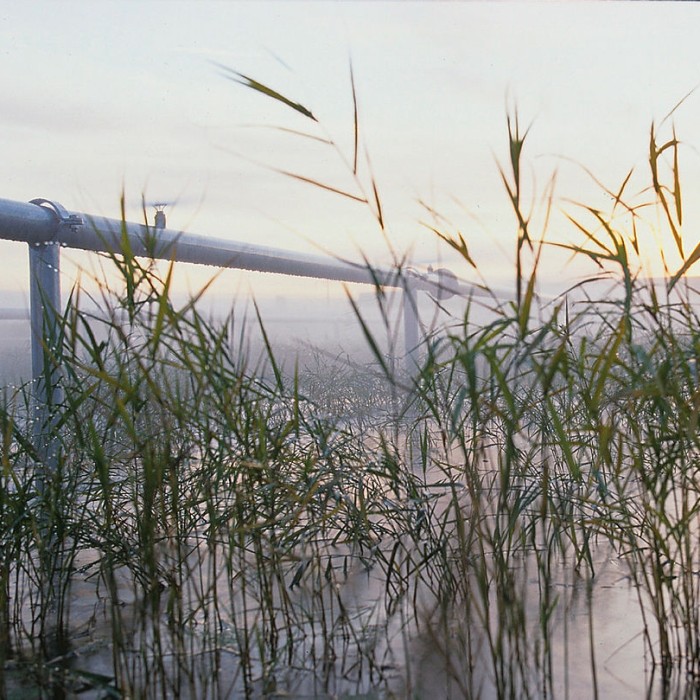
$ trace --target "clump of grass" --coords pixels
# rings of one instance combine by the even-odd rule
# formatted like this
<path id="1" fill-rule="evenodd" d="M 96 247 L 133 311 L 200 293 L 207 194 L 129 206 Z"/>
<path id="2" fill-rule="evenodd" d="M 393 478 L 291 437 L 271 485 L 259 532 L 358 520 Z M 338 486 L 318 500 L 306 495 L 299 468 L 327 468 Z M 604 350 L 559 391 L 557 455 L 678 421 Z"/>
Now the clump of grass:
<path id="1" fill-rule="evenodd" d="M 61 316 L 54 362 L 61 365 L 60 392 L 39 442 L 56 446 L 49 472 L 32 422 L 31 387 L 5 394 L 0 411 L 2 434 L 0 589 L 0 692 L 8 691 L 7 669 L 21 669 L 40 692 L 69 693 L 89 688 L 111 697 L 254 697 L 288 693 L 521 698 L 568 696 L 574 671 L 595 695 L 602 692 L 595 603 L 600 573 L 613 558 L 638 591 L 645 645 L 664 689 L 697 688 L 698 640 L 698 362 L 700 327 L 692 289 L 683 280 L 698 254 L 685 252 L 678 138 L 657 144 L 658 129 L 651 129 L 650 186 L 636 203 L 626 195 L 630 175 L 614 193 L 610 213 L 580 205 L 567 214 L 584 242 L 562 245 L 600 265 L 600 277 L 617 281 L 605 299 L 541 301 L 536 290 L 554 196 L 549 184 L 539 220 L 526 202 L 523 161 L 528 134 L 514 117 L 507 121 L 509 164 L 500 171 L 515 224 L 515 273 L 513 301 L 490 297 L 490 320 L 476 324 L 472 299 L 455 322 L 426 339 L 414 375 L 398 370 L 361 316 L 358 324 L 374 356 L 373 372 L 316 354 L 313 367 L 281 365 L 261 317 L 262 355 L 251 355 L 245 337 L 231 338 L 232 320 L 215 321 L 200 312 L 198 294 L 179 308 L 171 300 L 172 267 L 137 259 L 128 246 L 105 260 L 109 273 L 94 280 L 92 295 L 77 283 Z M 298 174 L 292 176 L 368 207 L 383 237 L 387 227 L 377 183 L 361 153 L 357 101 L 353 85 L 353 147 L 346 157 L 326 133 L 323 142 L 347 161 L 357 191 L 344 191 Z M 653 205 L 668 227 L 683 262 L 662 285 L 640 275 L 638 227 Z M 231 72 L 232 77 L 318 125 L 311 109 L 250 78 Z M 390 348 L 395 338 L 386 295 L 377 287 L 377 300 Z M 466 240 L 435 228 L 435 233 L 474 266 Z M 109 654 L 109 674 L 92 672 L 89 651 Z M 583 669 L 578 639 L 583 628 L 588 665 Z M 574 626 L 570 612 L 583 609 L 585 623 Z"/>
<path id="2" fill-rule="evenodd" d="M 283 374 L 267 337 L 262 358 L 247 356 L 244 338 L 232 343 L 230 319 L 213 322 L 198 311 L 196 297 L 179 309 L 169 299 L 172 264 L 162 273 L 148 261 L 141 263 L 126 247 L 107 261 L 118 281 L 92 280 L 98 291 L 89 297 L 83 286 L 74 287 L 61 320 L 61 401 L 49 423 L 52 433 L 41 437 L 58 445 L 55 470 L 47 471 L 33 442 L 32 423 L 13 406 L 30 405 L 29 393 L 7 399 L 2 413 L 4 434 L 2 500 L 5 544 L 2 561 L 4 650 L 7 656 L 31 673 L 39 687 L 69 690 L 90 682 L 111 693 L 132 696 L 220 696 L 312 688 L 314 692 L 372 688 L 386 678 L 383 634 L 409 587 L 395 572 L 401 565 L 407 525 L 415 520 L 421 502 L 404 498 L 403 489 L 418 493 L 409 475 L 401 474 L 395 444 L 344 414 L 337 416 L 302 392 L 303 378 Z M 113 676 L 88 680 L 90 670 L 80 667 L 81 644 L 89 640 L 110 649 Z M 375 581 L 381 571 L 376 598 L 364 601 L 360 581 Z M 50 619 L 63 644 L 60 651 L 47 645 Z M 74 591 L 81 591 L 81 610 L 74 610 Z M 83 607 L 86 595 L 92 596 L 92 607 Z"/>
<path id="3" fill-rule="evenodd" d="M 454 609 L 467 610 L 458 643 L 440 644 L 450 682 L 469 698 L 492 686 L 499 698 L 550 695 L 558 674 L 552 663 L 557 611 L 570 605 L 559 586 L 571 575 L 585 579 L 589 590 L 595 588 L 595 576 L 611 545 L 640 592 L 640 611 L 648 650 L 666 685 L 671 673 L 682 665 L 695 677 L 697 549 L 693 543 L 697 517 L 695 364 L 697 319 L 691 289 L 680 282 L 698 258 L 697 247 L 688 255 L 682 233 L 684 211 L 679 167 L 681 143 L 672 127 L 670 139 L 659 141 L 660 127 L 652 126 L 649 147 L 650 185 L 636 202 L 628 194 L 632 171 L 617 189 L 603 189 L 613 202 L 609 214 L 587 205 L 577 205 L 566 214 L 584 242 L 553 244 L 593 261 L 601 272 L 593 280 L 617 281 L 617 288 L 603 299 L 587 296 L 573 306 L 566 294 L 547 307 L 538 302 L 537 279 L 547 245 L 525 196 L 523 153 L 530 129 L 522 130 L 517 116 L 508 119 L 508 167 L 500 170 L 509 204 L 515 216 L 515 290 L 513 303 L 494 301 L 492 321 L 480 327 L 472 323 L 469 304 L 460 325 L 423 347 L 425 358 L 414 386 L 418 408 L 412 430 L 426 479 L 421 492 L 434 496 L 426 513 L 439 545 L 415 572 L 434 588 L 439 619 L 437 639 L 452 639 Z M 662 286 L 641 277 L 639 231 L 649 210 L 656 210 L 669 232 L 682 262 Z M 438 237 L 461 254 L 467 267 L 476 267 L 464 237 L 433 228 Z M 593 623 L 590 627 L 590 683 L 598 687 Z M 553 178 L 546 189 L 542 219 L 547 230 L 553 201 Z M 357 103 L 353 85 L 353 133 L 359 134 Z M 357 199 L 381 213 L 381 205 L 359 195 Z M 359 179 L 356 138 L 352 174 Z M 246 82 L 248 87 L 271 96 L 261 84 Z M 372 191 L 379 201 L 377 184 L 368 170 Z M 477 672 L 486 661 L 489 679 Z"/>

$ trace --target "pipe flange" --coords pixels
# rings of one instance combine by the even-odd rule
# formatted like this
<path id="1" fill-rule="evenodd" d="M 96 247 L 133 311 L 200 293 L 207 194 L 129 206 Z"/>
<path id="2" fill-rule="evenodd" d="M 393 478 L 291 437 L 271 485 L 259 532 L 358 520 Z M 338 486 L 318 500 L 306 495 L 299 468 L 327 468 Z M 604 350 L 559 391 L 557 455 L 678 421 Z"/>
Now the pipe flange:
<path id="1" fill-rule="evenodd" d="M 433 269 L 431 265 L 428 269 L 427 274 L 421 273 L 411 268 L 406 270 L 408 280 L 411 287 L 417 291 L 425 291 L 435 300 L 439 302 L 445 300 L 462 293 L 461 290 L 459 280 L 455 274 L 450 270 L 445 268 Z"/>

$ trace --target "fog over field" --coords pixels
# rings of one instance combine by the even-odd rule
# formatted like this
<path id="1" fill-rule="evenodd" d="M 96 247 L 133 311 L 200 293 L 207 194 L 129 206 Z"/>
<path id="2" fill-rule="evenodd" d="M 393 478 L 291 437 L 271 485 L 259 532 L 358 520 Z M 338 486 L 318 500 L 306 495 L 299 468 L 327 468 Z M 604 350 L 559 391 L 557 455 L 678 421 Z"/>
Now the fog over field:
<path id="1" fill-rule="evenodd" d="M 275 296 L 256 302 L 263 325 L 276 351 L 285 361 L 290 373 L 296 360 L 300 367 L 316 362 L 316 353 L 320 352 L 328 358 L 346 359 L 350 363 L 368 363 L 373 359 L 355 310 L 347 298 L 307 298 Z M 27 307 L 0 307 L 0 380 L 3 384 L 14 383 L 30 377 L 31 368 L 30 347 L 30 326 Z M 387 292 L 390 327 L 383 322 L 374 291 L 360 291 L 355 284 L 357 310 L 386 353 L 399 364 L 403 361 L 404 345 L 401 292 Z M 239 345 L 242 334 L 256 353 L 261 350 L 260 324 L 252 298 L 231 300 L 221 297 L 205 297 L 199 305 L 200 309 L 220 324 L 232 316 L 229 332 L 233 348 Z M 442 304 L 442 309 L 437 308 L 434 301 L 426 295 L 420 295 L 419 304 L 423 334 L 427 335 L 448 324 L 459 324 L 465 300 L 454 299 Z M 175 295 L 174 303 L 184 305 L 187 297 Z M 488 318 L 492 315 L 484 308 L 480 317 Z M 92 313 L 101 314 L 97 309 L 91 309 Z"/>

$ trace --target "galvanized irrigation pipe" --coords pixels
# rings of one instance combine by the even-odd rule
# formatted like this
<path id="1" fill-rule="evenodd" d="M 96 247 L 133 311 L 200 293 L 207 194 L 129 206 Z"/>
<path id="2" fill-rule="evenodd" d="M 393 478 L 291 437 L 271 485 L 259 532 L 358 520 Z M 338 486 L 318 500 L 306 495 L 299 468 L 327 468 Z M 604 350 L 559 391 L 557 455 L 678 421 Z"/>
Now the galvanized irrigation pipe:
<path id="1" fill-rule="evenodd" d="M 59 204 L 45 199 L 35 199 L 28 203 L 0 199 L 0 239 L 27 242 L 30 253 L 30 314 L 32 333 L 32 369 L 37 407 L 35 415 L 37 428 L 45 434 L 50 408 L 61 402 L 57 380 L 57 316 L 61 309 L 60 286 L 60 247 L 118 254 L 123 250 L 125 238 L 134 255 L 225 268 L 232 268 L 398 288 L 404 291 L 404 331 L 407 369 L 413 374 L 419 363 L 420 334 L 416 295 L 418 291 L 426 291 L 441 299 L 454 295 L 481 294 L 480 289 L 460 284 L 454 275 L 445 270 L 438 270 L 434 278 L 405 270 L 374 269 L 364 264 L 191 234 L 166 228 L 164 212 L 158 211 L 155 225 L 151 226 L 68 211 Z M 44 445 L 49 468 L 56 455 L 49 445 Z"/>
<path id="2" fill-rule="evenodd" d="M 28 242 L 30 249 L 30 265 L 33 294 L 30 298 L 33 335 L 32 347 L 34 380 L 44 365 L 45 339 L 42 334 L 45 314 L 58 312 L 61 306 L 59 284 L 60 246 L 98 252 L 120 253 L 125 236 L 134 255 L 212 266 L 317 278 L 399 288 L 405 292 L 404 313 L 406 348 L 409 366 L 416 365 L 419 331 L 415 295 L 416 291 L 427 291 L 442 298 L 456 294 L 479 294 L 479 289 L 459 284 L 454 276 L 438 271 L 436 279 L 406 271 L 375 269 L 347 261 L 191 234 L 162 227 L 164 217 L 159 217 L 156 227 L 67 211 L 59 204 L 41 198 L 26 203 L 0 199 L 0 239 Z"/>
<path id="3" fill-rule="evenodd" d="M 395 271 L 370 270 L 365 265 L 256 245 L 247 244 L 107 218 L 69 212 L 56 203 L 38 199 L 28 204 L 0 199 L 0 238 L 25 242 L 31 245 L 52 244 L 89 251 L 119 253 L 122 249 L 122 238 L 126 235 L 134 255 L 205 265 L 368 284 L 402 287 L 403 283 Z"/>
<path id="4" fill-rule="evenodd" d="M 29 247 L 30 285 L 31 357 L 34 401 L 32 407 L 34 438 L 37 449 L 48 469 L 54 472 L 58 455 L 56 441 L 51 439 L 54 408 L 62 403 L 62 391 L 60 383 L 60 363 L 58 341 L 58 321 L 60 313 L 60 277 L 59 273 L 60 259 L 58 244 L 31 243 Z M 40 473 L 39 489 L 43 490 L 43 478 Z"/>

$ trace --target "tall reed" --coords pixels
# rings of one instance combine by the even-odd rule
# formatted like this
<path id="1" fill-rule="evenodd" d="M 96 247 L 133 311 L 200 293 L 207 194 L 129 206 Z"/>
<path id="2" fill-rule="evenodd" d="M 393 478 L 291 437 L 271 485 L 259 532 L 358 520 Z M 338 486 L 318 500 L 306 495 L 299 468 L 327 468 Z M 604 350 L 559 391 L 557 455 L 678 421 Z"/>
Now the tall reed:
<path id="1" fill-rule="evenodd" d="M 260 352 L 254 352 L 244 332 L 235 337 L 236 317 L 216 321 L 201 311 L 200 293 L 179 307 L 172 300 L 173 266 L 136 258 L 128 246 L 104 259 L 105 274 L 72 289 L 59 325 L 62 400 L 53 407 L 47 438 L 57 446 L 54 470 L 47 473 L 32 423 L 31 386 L 5 392 L 0 412 L 2 435 L 0 590 L 0 691 L 68 695 L 90 689 L 104 697 L 270 697 L 286 694 L 529 698 L 573 696 L 582 683 L 594 698 L 610 687 L 600 668 L 598 600 L 601 574 L 614 561 L 639 596 L 639 627 L 662 693 L 684 697 L 697 692 L 698 666 L 698 372 L 700 325 L 692 286 L 685 277 L 700 254 L 686 251 L 677 135 L 658 143 L 661 127 L 652 128 L 649 151 L 651 185 L 636 199 L 627 195 L 630 175 L 611 194 L 611 211 L 575 204 L 565 213 L 583 242 L 555 244 L 596 263 L 612 289 L 599 299 L 588 282 L 547 303 L 538 294 L 554 201 L 553 181 L 547 185 L 541 217 L 528 205 L 525 160 L 529 135 L 515 115 L 507 121 L 508 164 L 500 169 L 508 205 L 514 217 L 515 281 L 512 301 L 492 293 L 482 309 L 472 297 L 449 323 L 426 337 L 415 373 L 404 372 L 382 348 L 396 348 L 396 329 L 385 292 L 376 289 L 382 329 L 376 332 L 353 305 L 374 360 L 368 369 L 320 351 L 291 366 L 282 364 L 259 314 Z M 362 151 L 353 78 L 352 150 L 346 155 L 326 133 L 323 142 L 347 163 L 355 189 L 343 191 L 299 173 L 293 177 L 367 206 L 400 271 L 407 263 L 391 246 L 378 184 Z M 661 283 L 642 276 L 638 231 L 654 207 L 683 261 Z M 312 110 L 252 79 L 228 70 L 227 76 L 289 107 L 316 128 Z M 465 237 L 434 226 L 435 233 L 475 269 Z"/>

